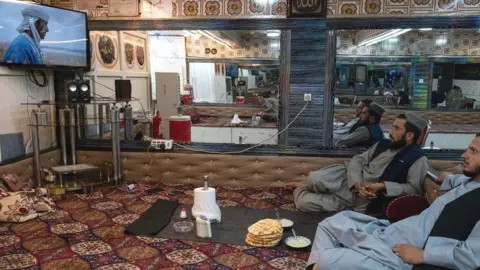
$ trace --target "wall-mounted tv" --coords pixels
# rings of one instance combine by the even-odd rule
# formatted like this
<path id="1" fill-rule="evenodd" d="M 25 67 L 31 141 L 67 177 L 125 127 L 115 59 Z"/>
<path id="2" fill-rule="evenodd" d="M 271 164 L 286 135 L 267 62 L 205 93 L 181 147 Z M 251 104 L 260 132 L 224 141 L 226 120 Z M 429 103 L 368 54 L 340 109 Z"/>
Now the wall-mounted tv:
<path id="1" fill-rule="evenodd" d="M 89 68 L 89 41 L 87 27 L 87 18 L 86 13 L 30 3 L 16 1 L 0 0 L 0 65 L 10 65 L 32 67 L 77 68 Z"/>

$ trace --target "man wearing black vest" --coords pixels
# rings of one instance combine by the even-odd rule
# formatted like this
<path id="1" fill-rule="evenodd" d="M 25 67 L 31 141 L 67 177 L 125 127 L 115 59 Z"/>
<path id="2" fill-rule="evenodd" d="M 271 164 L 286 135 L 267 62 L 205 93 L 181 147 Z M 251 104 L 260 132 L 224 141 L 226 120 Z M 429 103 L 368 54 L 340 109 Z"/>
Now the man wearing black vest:
<path id="1" fill-rule="evenodd" d="M 360 117 L 364 108 L 369 107 L 372 102 L 371 100 L 365 99 L 366 100 L 361 100 L 357 105 L 355 111 L 355 118 L 354 118 L 345 124 L 341 127 L 335 129 L 333 133 L 333 137 L 334 141 L 337 141 L 343 138 L 348 135 L 351 131 L 352 127 L 356 125 L 360 121 Z"/>
<path id="2" fill-rule="evenodd" d="M 381 106 L 376 103 L 371 103 L 370 105 L 363 108 L 361 113 L 359 122 L 352 127 L 349 134 L 340 140 L 336 141 L 336 146 L 341 147 L 352 147 L 359 146 L 370 147 L 379 141 L 384 137 L 380 124 L 381 119 L 385 109 Z"/>
<path id="3" fill-rule="evenodd" d="M 385 220 L 381 220 L 362 214 L 350 211 L 344 211 L 319 223 L 308 263 L 307 268 L 327 270 L 332 269 L 380 270 L 385 269 L 403 269 L 424 270 L 443 269 L 480 270 L 480 135 L 478 133 L 462 157 L 464 160 L 463 175 L 450 175 L 441 180 L 441 190 L 449 191 L 436 199 L 431 206 L 420 214 L 392 224 Z"/>
<path id="4" fill-rule="evenodd" d="M 370 202 L 380 195 L 390 198 L 407 194 L 423 194 L 423 187 L 424 179 L 428 169 L 428 161 L 422 150 L 416 143 L 421 133 L 421 130 L 427 126 L 427 120 L 411 112 L 397 116 L 389 133 L 391 139 L 383 139 L 365 152 L 340 165 L 335 165 L 324 168 L 309 174 L 306 183 L 294 183 L 289 185 L 298 186 L 294 193 L 294 197 L 296 208 L 304 212 L 316 211 L 329 212 L 350 209 L 361 212 L 365 212 Z"/>

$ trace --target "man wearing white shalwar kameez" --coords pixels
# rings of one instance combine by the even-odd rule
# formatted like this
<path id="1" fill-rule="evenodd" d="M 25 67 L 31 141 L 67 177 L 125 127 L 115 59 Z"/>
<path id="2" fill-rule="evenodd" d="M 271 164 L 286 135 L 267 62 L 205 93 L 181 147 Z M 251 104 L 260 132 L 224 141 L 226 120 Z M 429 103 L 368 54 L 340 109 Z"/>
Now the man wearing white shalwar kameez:
<path id="1" fill-rule="evenodd" d="M 478 134 L 462 157 L 464 161 L 464 175 L 451 175 L 444 178 L 440 189 L 450 191 L 436 199 L 433 204 L 419 215 L 408 218 L 393 224 L 389 222 L 351 211 L 345 211 L 324 220 L 318 226 L 307 268 L 326 270 L 358 269 L 378 270 L 385 269 L 454 269 L 469 270 L 480 269 L 480 200 L 480 134 Z M 450 234 L 456 230 L 464 230 L 464 239 L 441 236 Z M 440 228 L 444 231 L 439 234 Z"/>
<path id="2" fill-rule="evenodd" d="M 36 5 L 30 5 L 22 11 L 23 20 L 20 26 L 18 26 L 17 30 L 19 34 L 10 44 L 5 54 L 3 61 L 7 63 L 20 64 L 44 64 L 40 43 L 45 37 L 49 30 L 48 27 L 49 15 L 45 12 L 43 7 Z"/>

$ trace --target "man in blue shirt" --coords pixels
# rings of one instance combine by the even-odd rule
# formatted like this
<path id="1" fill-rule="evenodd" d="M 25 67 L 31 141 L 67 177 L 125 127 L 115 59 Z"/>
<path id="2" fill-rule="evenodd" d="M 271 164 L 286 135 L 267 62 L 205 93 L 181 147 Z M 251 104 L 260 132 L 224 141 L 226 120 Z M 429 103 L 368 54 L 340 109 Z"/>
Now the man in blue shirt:
<path id="1" fill-rule="evenodd" d="M 49 30 L 48 27 L 49 16 L 40 6 L 32 5 L 22 10 L 23 22 L 16 30 L 21 34 L 12 41 L 7 50 L 4 57 L 3 62 L 18 64 L 43 64 L 43 59 L 40 47 L 40 41 L 44 39 Z"/>

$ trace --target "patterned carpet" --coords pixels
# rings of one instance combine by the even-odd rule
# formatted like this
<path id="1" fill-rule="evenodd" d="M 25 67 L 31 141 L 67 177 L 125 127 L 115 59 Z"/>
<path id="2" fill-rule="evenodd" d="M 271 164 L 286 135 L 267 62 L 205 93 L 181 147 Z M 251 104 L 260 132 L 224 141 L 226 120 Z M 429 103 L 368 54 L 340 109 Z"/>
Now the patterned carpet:
<path id="1" fill-rule="evenodd" d="M 60 209 L 54 213 L 21 224 L 0 223 L 0 269 L 46 269 L 51 270 L 80 269 L 150 269 L 266 269 L 283 269 L 287 270 L 304 269 L 309 254 L 305 252 L 289 252 L 266 248 L 256 248 L 213 243 L 207 243 L 173 240 L 149 237 L 139 237 L 124 234 L 124 229 L 144 212 L 158 199 L 178 199 L 180 203 L 193 203 L 193 186 L 164 186 L 165 191 L 152 194 L 126 194 L 118 188 L 107 187 L 101 188 L 91 195 L 73 195 L 58 201 L 57 204 Z M 231 206 L 264 209 L 280 208 L 294 211 L 292 189 L 279 188 L 259 189 L 239 189 L 217 188 L 219 205 L 226 207 Z M 167 195 L 175 189 L 184 191 L 175 196 Z"/>

